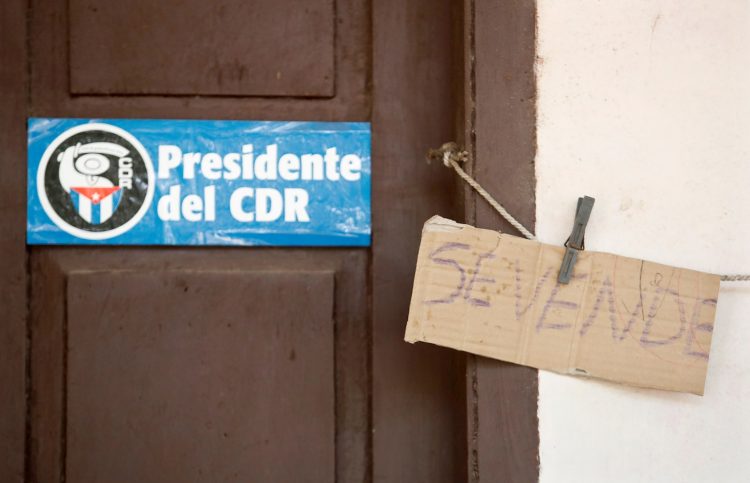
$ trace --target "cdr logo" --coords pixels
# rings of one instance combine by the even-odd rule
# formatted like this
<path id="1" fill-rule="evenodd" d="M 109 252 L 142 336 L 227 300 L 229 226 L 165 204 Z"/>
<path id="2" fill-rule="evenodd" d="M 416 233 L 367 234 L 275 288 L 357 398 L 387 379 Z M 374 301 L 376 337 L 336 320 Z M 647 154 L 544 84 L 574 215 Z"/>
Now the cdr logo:
<path id="1" fill-rule="evenodd" d="M 49 145 L 43 154 L 37 174 L 37 188 L 41 203 L 46 213 L 58 227 L 70 234 L 83 239 L 100 240 L 115 237 L 126 232 L 138 223 L 150 206 L 154 193 L 154 171 L 151 159 L 143 146 L 137 139 L 121 128 L 101 123 L 90 123 L 74 127 L 64 132 Z"/>

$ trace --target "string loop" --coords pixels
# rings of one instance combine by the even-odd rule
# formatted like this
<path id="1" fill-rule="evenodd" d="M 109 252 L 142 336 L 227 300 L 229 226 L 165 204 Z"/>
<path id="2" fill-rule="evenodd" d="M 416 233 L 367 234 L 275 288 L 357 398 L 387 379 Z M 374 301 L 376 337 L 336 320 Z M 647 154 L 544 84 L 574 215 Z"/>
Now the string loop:
<path id="1" fill-rule="evenodd" d="M 428 159 L 441 160 L 446 167 L 452 167 L 463 180 L 468 184 L 481 196 L 508 222 L 528 239 L 532 240 L 536 240 L 535 236 L 517 220 L 475 180 L 464 171 L 459 164 L 467 161 L 469 157 L 468 151 L 460 150 L 456 143 L 450 142 L 444 144 L 438 149 L 431 149 L 428 153 Z"/>

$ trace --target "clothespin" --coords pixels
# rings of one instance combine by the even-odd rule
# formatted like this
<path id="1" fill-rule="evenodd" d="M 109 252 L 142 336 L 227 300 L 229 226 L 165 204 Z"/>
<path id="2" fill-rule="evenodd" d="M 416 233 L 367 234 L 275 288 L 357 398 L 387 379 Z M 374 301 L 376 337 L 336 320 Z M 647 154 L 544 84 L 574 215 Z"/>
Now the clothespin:
<path id="1" fill-rule="evenodd" d="M 562 284 L 569 284 L 577 258 L 578 252 L 584 250 L 584 239 L 585 231 L 595 200 L 594 198 L 587 196 L 578 199 L 573 229 L 571 234 L 565 243 L 566 250 L 558 277 L 558 282 Z"/>

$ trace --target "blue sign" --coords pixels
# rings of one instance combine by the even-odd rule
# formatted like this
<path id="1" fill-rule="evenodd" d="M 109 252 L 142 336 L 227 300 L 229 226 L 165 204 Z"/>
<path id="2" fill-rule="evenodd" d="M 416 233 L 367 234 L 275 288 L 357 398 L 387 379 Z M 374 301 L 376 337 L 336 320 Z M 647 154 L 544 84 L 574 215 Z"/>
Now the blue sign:
<path id="1" fill-rule="evenodd" d="M 371 171 L 369 123 L 357 123 L 153 120 L 32 119 L 28 123 L 28 181 L 27 242 L 33 244 L 203 245 L 342 246 L 369 246 L 371 230 L 370 185 Z"/>

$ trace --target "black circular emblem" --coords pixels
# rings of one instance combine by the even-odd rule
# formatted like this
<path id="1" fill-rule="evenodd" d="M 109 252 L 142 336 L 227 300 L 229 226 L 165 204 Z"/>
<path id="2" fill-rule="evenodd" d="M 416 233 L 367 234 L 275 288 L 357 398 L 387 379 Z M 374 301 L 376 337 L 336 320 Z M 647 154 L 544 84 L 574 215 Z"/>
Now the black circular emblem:
<path id="1" fill-rule="evenodd" d="M 90 123 L 71 128 L 60 135 L 50 144 L 43 154 L 37 175 L 37 185 L 41 203 L 48 216 L 63 230 L 77 237 L 94 240 L 110 238 L 126 232 L 138 223 L 148 209 L 154 194 L 154 171 L 150 157 L 140 142 L 125 130 L 114 126 L 98 123 Z"/>

